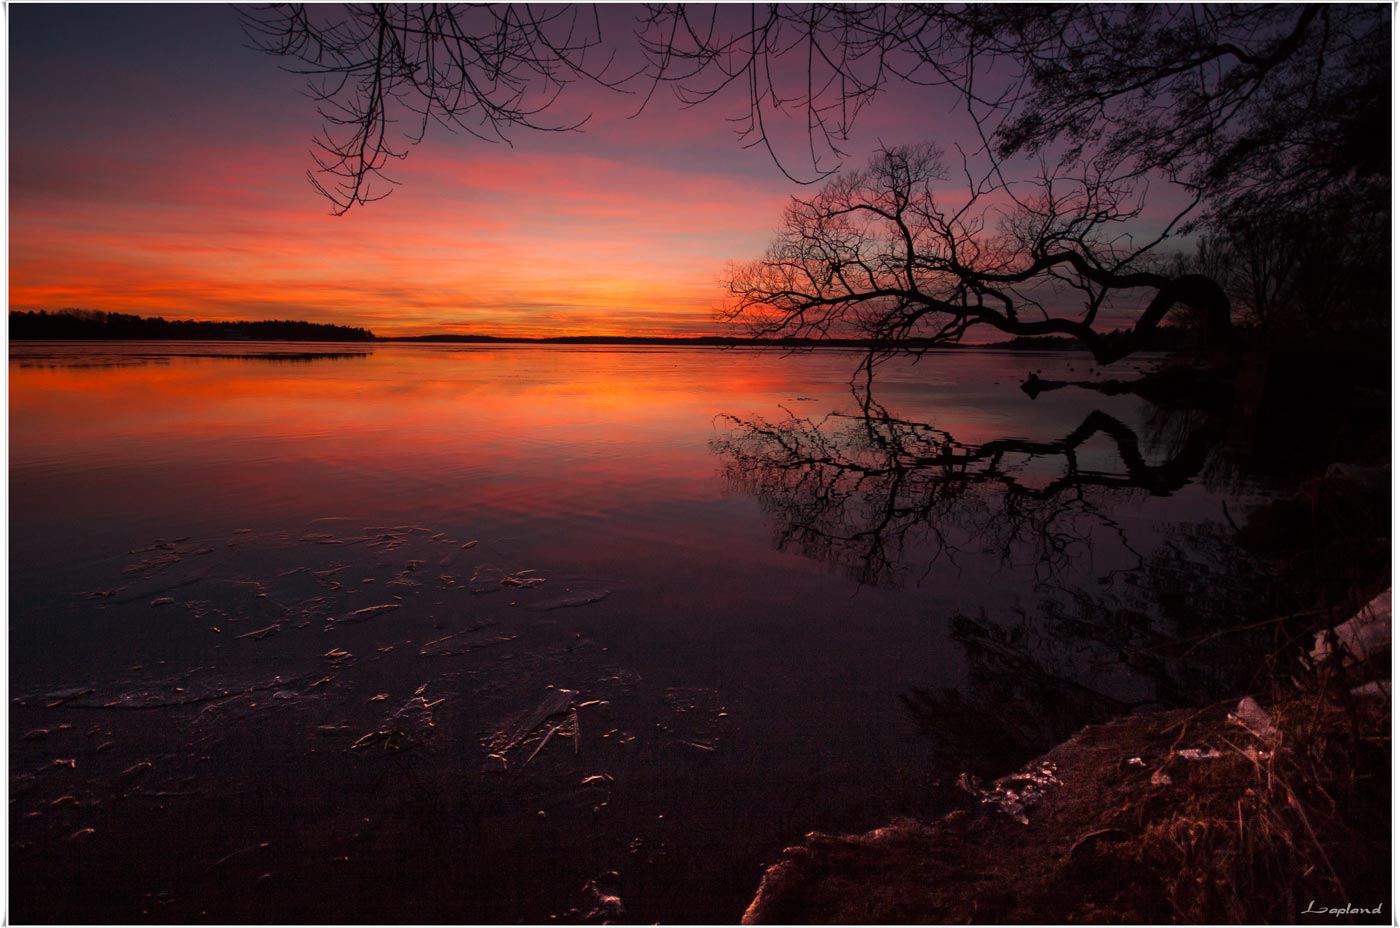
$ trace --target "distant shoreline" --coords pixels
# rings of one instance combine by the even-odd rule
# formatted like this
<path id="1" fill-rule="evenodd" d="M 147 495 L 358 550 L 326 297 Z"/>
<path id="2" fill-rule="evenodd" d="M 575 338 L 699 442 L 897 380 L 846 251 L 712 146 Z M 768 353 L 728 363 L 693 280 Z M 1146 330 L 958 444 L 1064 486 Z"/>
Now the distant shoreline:
<path id="1" fill-rule="evenodd" d="M 893 344 L 851 339 L 755 339 L 717 336 L 682 337 L 570 336 L 532 338 L 503 336 L 376 336 L 365 340 L 337 337 L 311 338 L 221 336 L 217 335 L 184 336 L 56 335 L 11 335 L 9 340 L 14 343 L 46 342 L 168 342 L 176 344 L 217 342 L 231 344 L 248 343 L 327 344 L 350 343 L 369 346 L 380 344 L 446 344 L 485 347 L 570 347 L 684 347 L 725 349 L 744 348 L 795 350 L 846 350 L 895 349 L 903 351 L 951 351 L 984 350 L 1075 352 L 1089 353 L 1077 343 L 1026 344 L 1028 340 L 987 343 L 956 343 L 911 341 Z"/>
<path id="2" fill-rule="evenodd" d="M 11 311 L 8 318 L 8 337 L 12 341 L 84 340 L 163 341 L 252 341 L 265 340 L 299 342 L 367 342 L 375 340 L 374 333 L 368 329 L 295 320 L 232 321 L 170 320 L 160 317 L 144 317 L 132 314 L 70 309 L 52 313 L 45 311 Z"/>
<path id="3" fill-rule="evenodd" d="M 1036 350 L 1086 350 L 1072 339 L 1045 338 L 1044 344 L 1016 344 L 1027 339 L 990 343 L 955 343 L 916 339 L 895 343 L 864 339 L 831 338 L 823 339 L 793 337 L 772 339 L 725 336 L 656 337 L 646 336 L 558 336 L 536 337 L 444 334 L 419 336 L 376 336 L 375 342 L 438 343 L 488 345 L 552 345 L 753 348 L 810 349 L 849 349 L 954 350 L 987 349 Z"/>
<path id="4" fill-rule="evenodd" d="M 647 336 L 579 335 L 530 337 L 448 333 L 405 336 L 380 336 L 367 329 L 341 325 L 288 320 L 238 321 L 168 320 L 164 318 L 83 310 L 65 310 L 52 313 L 45 311 L 12 311 L 9 316 L 10 341 L 254 341 L 459 344 L 463 345 L 624 346 L 809 349 L 833 349 L 923 351 L 986 349 L 1081 352 L 1086 350 L 1076 339 L 1055 336 L 1023 337 L 991 343 L 947 342 L 915 337 L 895 342 L 861 338 L 822 338 L 800 337 L 765 338 L 719 335 L 691 336 Z"/>

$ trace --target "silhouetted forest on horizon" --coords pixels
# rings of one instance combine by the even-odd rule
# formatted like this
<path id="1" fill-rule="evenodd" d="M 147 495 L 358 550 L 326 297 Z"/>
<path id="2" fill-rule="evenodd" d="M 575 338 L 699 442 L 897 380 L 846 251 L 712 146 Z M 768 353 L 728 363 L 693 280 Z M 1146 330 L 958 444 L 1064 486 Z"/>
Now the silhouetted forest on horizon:
<path id="1" fill-rule="evenodd" d="M 803 337 L 758 338 L 749 336 L 630 336 L 586 335 L 533 337 L 474 334 L 436 334 L 405 336 L 378 336 L 368 329 L 342 325 L 290 320 L 240 321 L 168 320 L 164 318 L 88 310 L 52 311 L 11 311 L 9 337 L 14 340 L 229 340 L 398 342 L 466 344 L 579 345 L 739 347 L 883 349 L 892 346 L 876 339 Z M 1084 346 L 1072 337 L 1049 336 L 1023 337 L 988 343 L 952 343 L 929 339 L 903 340 L 898 347 L 907 350 L 947 350 L 986 349 L 1045 351 L 1085 351 Z M 1148 350 L 1174 351 L 1190 344 L 1190 330 L 1168 326 L 1157 332 Z"/>
<path id="2" fill-rule="evenodd" d="M 86 339 L 143 340 L 267 340 L 302 341 L 373 341 L 375 337 L 372 331 L 363 328 L 292 320 L 221 321 L 169 320 L 163 318 L 85 310 L 65 310 L 53 313 L 41 311 L 11 311 L 9 319 L 9 337 L 13 340 L 82 340 Z"/>

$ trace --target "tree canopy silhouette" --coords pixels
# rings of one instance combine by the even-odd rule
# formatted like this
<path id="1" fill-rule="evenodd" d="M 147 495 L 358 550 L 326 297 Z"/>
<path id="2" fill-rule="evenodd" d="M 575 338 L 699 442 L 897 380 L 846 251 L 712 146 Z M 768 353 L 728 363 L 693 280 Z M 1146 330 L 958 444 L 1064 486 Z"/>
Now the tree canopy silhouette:
<path id="1" fill-rule="evenodd" d="M 385 167 L 425 137 L 431 126 L 462 131 L 485 141 L 505 141 L 512 127 L 555 132 L 577 127 L 580 123 L 552 121 L 547 111 L 570 82 L 581 77 L 606 83 L 607 60 L 598 61 L 601 36 L 595 13 L 590 7 L 503 5 L 395 4 L 324 5 L 278 4 L 239 8 L 245 32 L 257 49 L 297 62 L 292 69 L 307 74 L 323 125 L 311 151 L 317 170 L 306 172 L 315 190 L 330 201 L 335 215 L 388 195 Z"/>
<path id="2" fill-rule="evenodd" d="M 1225 340 L 1230 329 L 1229 300 L 1214 279 L 1195 273 L 1168 275 L 1151 269 L 1152 250 L 1172 231 L 1172 223 L 1145 242 L 1135 240 L 1123 227 L 1142 213 L 1143 203 L 1131 181 L 1086 169 L 1072 175 L 1046 169 L 1034 182 L 1031 195 L 1011 196 L 1003 183 L 987 177 L 952 197 L 936 189 L 949 175 L 940 151 L 930 146 L 882 149 L 865 168 L 840 176 L 811 198 L 793 200 L 765 257 L 735 269 L 729 280 L 734 300 L 726 315 L 760 336 L 851 333 L 897 345 L 915 340 L 958 341 L 972 326 L 987 325 L 1018 336 L 1067 335 L 1080 339 L 1100 363 L 1110 363 L 1139 348 L 1178 303 L 1192 309 L 1217 342 Z M 1153 294 L 1127 335 L 1107 336 L 1093 328 L 1103 307 L 1128 290 Z"/>
<path id="3" fill-rule="evenodd" d="M 768 257 L 735 273 L 730 315 L 764 334 L 827 334 L 843 327 L 873 338 L 955 340 L 976 324 L 1018 335 L 1069 335 L 1106 362 L 1137 349 L 1169 310 L 1184 305 L 1212 335 L 1224 333 L 1231 313 L 1224 280 L 1201 267 L 1164 272 L 1159 247 L 1171 235 L 1204 228 L 1241 229 L 1280 213 L 1353 215 L 1362 202 L 1384 211 L 1389 200 L 1390 10 L 1382 5 L 1277 4 L 1023 5 L 653 4 L 634 13 L 583 7 L 279 4 L 241 12 L 253 44 L 311 75 L 323 122 L 312 181 L 338 214 L 386 194 L 384 170 L 436 125 L 502 141 L 515 129 L 567 130 L 580 122 L 550 117 L 550 107 L 578 83 L 634 95 L 642 107 L 666 91 L 685 106 L 740 100 L 736 119 L 742 144 L 765 148 L 788 177 L 828 185 L 790 208 Z M 869 103 L 896 87 L 927 89 L 925 138 L 949 137 L 954 118 L 975 130 L 976 150 L 959 151 L 966 190 L 959 200 L 933 197 L 933 183 L 948 180 L 948 165 L 933 147 L 884 148 L 866 167 L 840 174 L 853 128 Z M 1122 340 L 1099 335 L 1105 307 L 1136 300 L 1134 331 Z M 803 164 L 774 144 L 777 122 L 795 122 L 808 136 Z M 1168 218 L 1147 207 L 1147 187 L 1164 183 L 1177 192 Z M 1261 319 L 1273 306 L 1261 289 L 1254 310 Z"/>
<path id="4" fill-rule="evenodd" d="M 234 321 L 178 320 L 81 309 L 66 309 L 58 312 L 36 311 L 12 311 L 9 316 L 9 337 L 17 340 L 36 339 L 53 340 L 76 339 L 161 340 L 167 339 L 317 341 L 363 342 L 375 340 L 374 332 L 364 328 L 293 320 Z"/>
<path id="5" fill-rule="evenodd" d="M 1023 5 L 654 4 L 639 8 L 630 25 L 619 12 L 604 20 L 593 7 L 400 4 L 314 6 L 277 4 L 240 10 L 252 44 L 309 75 L 324 123 L 316 153 L 321 189 L 339 213 L 380 195 L 370 184 L 436 124 L 500 141 L 514 128 L 563 130 L 578 122 L 551 121 L 547 111 L 573 83 L 600 85 L 649 100 L 666 89 L 687 106 L 735 92 L 747 107 L 738 117 L 742 142 L 774 151 L 770 133 L 775 120 L 796 114 L 808 130 L 810 165 L 782 164 L 788 172 L 829 176 L 865 105 L 896 85 L 946 89 L 960 96 L 994 158 L 1052 153 L 1066 163 L 1090 163 L 1103 174 L 1159 172 L 1221 202 L 1250 198 L 1279 202 L 1351 179 L 1389 174 L 1390 12 L 1384 5 L 1277 4 Z M 929 138 L 941 132 L 939 109 L 927 107 Z"/>

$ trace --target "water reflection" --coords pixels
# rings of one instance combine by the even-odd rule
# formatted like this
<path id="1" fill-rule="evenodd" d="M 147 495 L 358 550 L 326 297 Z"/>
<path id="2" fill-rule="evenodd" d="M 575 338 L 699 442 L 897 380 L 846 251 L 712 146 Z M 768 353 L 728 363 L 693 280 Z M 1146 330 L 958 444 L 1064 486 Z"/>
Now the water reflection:
<path id="1" fill-rule="evenodd" d="M 1133 499 L 1172 497 L 1194 483 L 1219 480 L 1224 417 L 1196 408 L 1145 408 L 1138 429 L 1096 408 L 1059 439 L 1008 437 L 963 442 L 951 430 L 895 416 L 871 402 L 862 414 L 804 418 L 789 412 L 785 420 L 726 417 L 727 430 L 712 442 L 729 485 L 757 498 L 771 522 L 774 546 L 835 566 L 861 584 L 899 586 L 949 564 L 951 583 L 963 583 L 965 565 L 993 558 L 1003 568 L 1001 583 L 1027 591 L 1028 599 L 1008 607 L 956 612 L 948 618 L 948 638 L 961 650 L 965 672 L 956 685 L 910 686 L 898 698 L 934 749 L 935 771 L 946 787 L 961 771 L 996 776 L 1047 750 L 1082 727 L 1139 708 L 1198 704 L 1238 690 L 1257 668 L 1258 634 L 1219 639 L 1221 630 L 1238 626 L 1266 599 L 1266 585 L 1226 528 L 1214 522 L 1158 523 L 1149 534 L 1129 530 Z M 1130 565 L 1095 577 L 1095 561 L 1124 562 Z"/>
<path id="2" fill-rule="evenodd" d="M 1172 530 L 1123 584 L 1095 589 L 1049 586 L 1036 605 L 993 616 L 984 610 L 952 617 L 948 634 L 964 654 L 968 671 L 960 687 L 914 687 L 899 697 L 924 736 L 936 745 L 942 776 L 953 776 L 964 769 L 982 776 L 998 775 L 1055 746 L 1083 727 L 1138 709 L 1198 705 L 1239 692 L 1259 669 L 1259 655 L 1267 652 L 1275 630 L 1246 622 L 1270 596 L 1269 574 L 1240 553 L 1227 531 L 1214 526 L 1195 525 Z"/>
<path id="3" fill-rule="evenodd" d="M 1152 675 L 1155 599 L 1134 600 L 1123 573 L 1101 589 L 1079 569 L 1090 546 L 1099 571 L 1135 563 L 1124 538 L 1153 564 L 1171 523 L 1218 514 L 1220 502 L 1193 481 L 1189 449 L 1193 420 L 1138 421 L 1139 400 L 1056 391 L 1031 403 L 1013 387 L 1025 356 L 960 353 L 883 374 L 906 419 L 830 417 L 752 428 L 777 407 L 849 410 L 850 356 L 673 350 L 491 349 L 381 344 L 368 357 L 323 364 L 176 357 L 171 353 L 260 354 L 265 346 L 65 346 L 63 371 L 26 366 L 54 346 L 11 347 L 11 874 L 26 921 L 539 922 L 585 916 L 601 904 L 579 888 L 606 887 L 636 922 L 736 922 L 763 867 L 810 829 L 864 831 L 900 814 L 931 819 L 947 807 L 929 786 L 932 756 L 949 771 L 977 767 L 985 754 L 1022 750 L 1089 712 L 1175 692 Z M 867 573 L 871 546 L 898 577 L 927 569 L 932 519 L 958 565 L 921 589 L 866 585 L 771 548 L 769 526 L 783 505 L 803 515 L 814 545 Z M 1046 587 L 1071 577 L 1094 590 L 1114 617 L 1082 616 Z M 89 361 L 137 356 L 171 363 L 84 370 Z M 729 488 L 716 478 L 716 450 L 731 447 Z M 1029 570 L 1041 544 L 1065 570 Z M 900 707 L 943 705 L 937 726 Z M 1069 363 L 1050 356 L 1033 362 L 1050 376 Z M 1062 605 L 1053 617 L 1039 612 L 1042 595 Z"/>
<path id="4" fill-rule="evenodd" d="M 1006 565 L 1028 557 L 1038 576 L 1046 577 L 1089 553 L 1104 528 L 1132 549 L 1113 514 L 1112 494 L 1139 492 L 1168 497 L 1202 473 L 1222 433 L 1215 419 L 1190 413 L 1152 416 L 1147 440 L 1116 417 L 1096 409 L 1060 440 L 1039 441 L 1010 437 L 970 444 L 933 425 L 897 417 L 871 403 L 861 415 L 833 414 L 818 420 L 791 414 L 783 421 L 724 417 L 730 429 L 712 442 L 712 450 L 726 459 L 721 471 L 729 484 L 757 497 L 773 523 L 775 546 L 843 567 L 851 577 L 865 584 L 893 584 L 941 559 L 955 560 L 964 551 L 993 556 Z M 1112 448 L 1107 454 L 1095 439 L 1103 437 Z"/>

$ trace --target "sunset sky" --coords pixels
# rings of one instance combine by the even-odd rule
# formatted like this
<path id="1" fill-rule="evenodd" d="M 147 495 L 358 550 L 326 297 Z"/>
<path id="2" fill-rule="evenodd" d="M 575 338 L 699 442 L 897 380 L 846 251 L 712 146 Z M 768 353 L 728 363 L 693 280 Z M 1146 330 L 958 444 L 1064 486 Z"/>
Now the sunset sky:
<path id="1" fill-rule="evenodd" d="M 785 179 L 764 151 L 742 149 L 726 119 L 744 106 L 737 95 L 687 110 L 662 95 L 634 120 L 635 98 L 581 87 L 561 113 L 593 113 L 585 131 L 553 134 L 516 131 L 513 148 L 437 131 L 390 172 L 402 185 L 387 199 L 335 217 L 305 179 L 311 138 L 320 124 L 302 76 L 280 70 L 279 61 L 248 48 L 235 12 L 226 6 L 19 5 L 10 7 L 10 301 L 12 309 L 82 308 L 203 319 L 293 318 L 367 326 L 384 336 L 445 331 L 509 334 L 700 334 L 714 332 L 726 262 L 760 256 L 789 196 L 812 190 Z M 927 138 L 928 99 L 889 96 L 865 114 L 849 150 L 860 162 L 879 140 L 895 145 Z M 630 29 L 630 9 L 611 8 L 612 25 Z"/>
<path id="2" fill-rule="evenodd" d="M 293 63 L 252 49 L 236 10 L 226 5 L 11 5 L 10 9 L 10 304 L 13 310 L 80 308 L 197 319 L 298 319 L 369 327 L 380 335 L 463 333 L 534 336 L 568 334 L 691 335 L 725 332 L 715 315 L 727 296 L 722 284 L 729 263 L 760 258 L 790 197 L 816 191 L 786 177 L 765 149 L 743 147 L 732 120 L 747 113 L 747 88 L 738 86 L 688 109 L 665 88 L 637 115 L 644 85 L 627 94 L 575 82 L 544 115 L 560 125 L 589 119 L 580 132 L 511 131 L 512 147 L 431 127 L 426 141 L 387 168 L 396 185 L 391 196 L 338 217 L 305 178 L 321 122 L 304 76 L 282 68 Z M 876 147 L 935 142 L 951 155 L 957 147 L 974 156 L 979 143 L 958 94 L 893 83 L 862 113 L 844 147 L 847 168 L 864 164 Z M 799 105 L 788 119 L 768 125 L 786 168 L 813 180 L 804 112 Z M 634 6 L 598 6 L 605 42 L 636 56 Z M 805 67 L 777 76 L 787 100 L 805 88 Z M 1168 196 L 1143 214 L 1150 226 L 1174 214 L 1181 204 Z M 966 183 L 955 170 L 948 196 L 962 203 Z M 1112 324 L 1123 318 L 1111 304 L 1099 318 Z M 616 69 L 624 73 L 639 62 L 623 58 Z"/>

